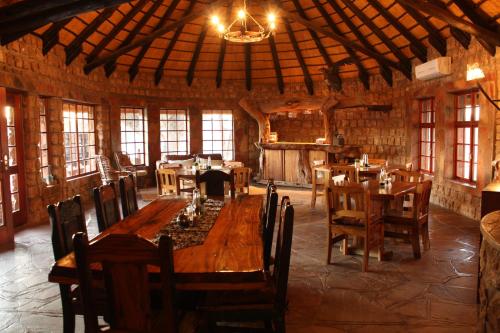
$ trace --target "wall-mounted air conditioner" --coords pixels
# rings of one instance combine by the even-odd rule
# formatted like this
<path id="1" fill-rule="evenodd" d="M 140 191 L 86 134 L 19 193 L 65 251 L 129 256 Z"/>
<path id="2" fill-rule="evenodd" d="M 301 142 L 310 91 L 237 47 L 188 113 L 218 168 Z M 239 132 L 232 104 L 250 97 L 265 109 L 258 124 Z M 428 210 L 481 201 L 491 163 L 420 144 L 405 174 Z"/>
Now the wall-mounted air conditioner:
<path id="1" fill-rule="evenodd" d="M 422 64 L 415 67 L 415 73 L 416 79 L 421 80 L 428 80 L 437 78 L 445 76 L 451 74 L 451 57 L 440 57 Z"/>

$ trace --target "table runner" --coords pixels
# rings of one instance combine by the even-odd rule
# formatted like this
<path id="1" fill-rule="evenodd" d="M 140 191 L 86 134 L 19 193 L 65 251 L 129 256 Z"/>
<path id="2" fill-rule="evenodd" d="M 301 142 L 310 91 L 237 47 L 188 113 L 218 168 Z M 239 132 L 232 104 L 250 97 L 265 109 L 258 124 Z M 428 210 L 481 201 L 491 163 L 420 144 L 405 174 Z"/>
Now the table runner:
<path id="1" fill-rule="evenodd" d="M 157 243 L 162 235 L 167 235 L 172 238 L 174 246 L 174 250 L 180 249 L 203 244 L 209 232 L 215 223 L 222 207 L 224 206 L 224 202 L 219 200 L 207 199 L 204 204 L 204 211 L 201 216 L 198 216 L 195 223 L 187 227 L 183 227 L 178 224 L 176 219 L 181 214 L 182 210 L 166 225 L 159 230 L 153 242 Z"/>

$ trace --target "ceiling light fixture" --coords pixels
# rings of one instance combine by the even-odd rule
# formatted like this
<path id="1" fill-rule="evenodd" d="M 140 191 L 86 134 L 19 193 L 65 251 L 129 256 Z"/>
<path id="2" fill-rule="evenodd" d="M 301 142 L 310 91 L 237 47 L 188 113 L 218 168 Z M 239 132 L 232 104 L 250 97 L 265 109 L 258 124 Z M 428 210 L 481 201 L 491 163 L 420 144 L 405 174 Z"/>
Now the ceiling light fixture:
<path id="1" fill-rule="evenodd" d="M 226 27 L 219 17 L 215 15 L 211 17 L 211 23 L 215 28 L 220 37 L 232 42 L 243 43 L 252 43 L 261 41 L 273 35 L 276 29 L 276 15 L 271 12 L 267 14 L 267 26 L 265 27 L 261 24 L 247 11 L 246 0 L 243 0 L 243 7 L 237 11 L 237 17 Z"/>

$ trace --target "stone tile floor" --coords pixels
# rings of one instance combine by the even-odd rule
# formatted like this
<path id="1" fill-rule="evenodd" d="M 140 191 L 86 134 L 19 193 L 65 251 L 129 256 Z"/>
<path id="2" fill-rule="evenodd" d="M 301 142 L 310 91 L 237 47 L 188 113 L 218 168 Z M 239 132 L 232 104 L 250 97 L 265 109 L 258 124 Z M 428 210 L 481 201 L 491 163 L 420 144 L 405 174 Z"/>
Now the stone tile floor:
<path id="1" fill-rule="evenodd" d="M 289 311 L 287 315 L 287 332 L 327 333 L 342 332 L 475 332 L 477 309 L 475 302 L 478 255 L 478 223 L 438 207 L 432 206 L 430 224 L 431 249 L 423 253 L 421 260 L 413 259 L 410 245 L 386 240 L 386 249 L 394 252 L 393 260 L 381 262 L 371 259 L 369 264 L 370 272 L 361 273 L 361 257 L 342 256 L 336 248 L 333 258 L 334 265 L 325 265 L 327 228 L 321 199 L 315 210 L 309 207 L 310 191 L 287 188 L 279 188 L 280 195 L 289 194 L 295 207 L 295 223 L 292 260 L 289 283 Z M 47 282 L 47 274 L 53 261 L 49 225 L 43 225 L 20 231 L 16 235 L 16 248 L 11 251 L 0 253 L 0 332 L 61 332 L 62 322 L 58 285 Z M 86 212 L 89 234 L 95 235 L 97 231 L 94 210 Z M 153 197 L 151 190 L 141 191 L 142 197 L 141 206 Z M 83 332 L 83 320 L 77 318 L 77 332 Z M 252 187 L 252 194 L 264 193 L 263 189 Z"/>

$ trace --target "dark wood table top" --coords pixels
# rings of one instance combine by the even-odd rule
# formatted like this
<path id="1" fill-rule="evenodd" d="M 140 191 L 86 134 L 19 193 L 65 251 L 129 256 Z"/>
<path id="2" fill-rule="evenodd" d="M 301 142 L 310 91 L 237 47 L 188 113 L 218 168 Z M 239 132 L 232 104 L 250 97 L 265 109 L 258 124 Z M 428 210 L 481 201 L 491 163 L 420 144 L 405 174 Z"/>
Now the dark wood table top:
<path id="1" fill-rule="evenodd" d="M 369 180 L 361 183 L 364 188 L 370 190 L 371 198 L 379 200 L 391 200 L 405 194 L 415 190 L 417 185 L 412 182 L 392 182 L 390 187 L 387 186 L 381 187 L 378 180 Z"/>
<path id="2" fill-rule="evenodd" d="M 260 288 L 265 278 L 263 259 L 263 246 L 260 226 L 263 201 L 263 196 L 246 195 L 231 199 L 226 199 L 226 203 L 220 212 L 214 225 L 203 244 L 174 251 L 174 268 L 179 289 L 192 290 L 228 289 L 249 288 Z M 187 199 L 160 197 L 130 216 L 98 235 L 96 239 L 111 233 L 133 233 L 138 234 L 148 239 L 154 239 L 161 227 L 172 220 L 179 211 L 187 205 Z M 54 263 L 49 275 L 49 282 L 68 284 L 78 284 L 74 254 L 72 253 Z M 150 267 L 150 271 L 153 281 L 158 272 L 158 267 Z"/>

